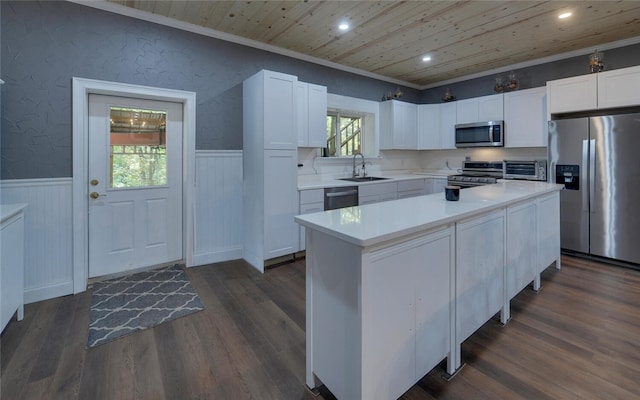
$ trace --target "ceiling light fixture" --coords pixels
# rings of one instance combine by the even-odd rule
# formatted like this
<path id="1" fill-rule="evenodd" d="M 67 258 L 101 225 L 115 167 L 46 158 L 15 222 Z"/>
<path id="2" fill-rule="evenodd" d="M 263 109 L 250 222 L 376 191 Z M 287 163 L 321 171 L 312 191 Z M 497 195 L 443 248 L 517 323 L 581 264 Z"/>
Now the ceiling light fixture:
<path id="1" fill-rule="evenodd" d="M 423 56 L 422 59 L 423 62 L 427 62 L 431 61 L 431 56 Z"/>
<path id="2" fill-rule="evenodd" d="M 342 31 L 347 31 L 345 30 L 349 29 L 349 24 L 342 22 L 344 23 L 339 23 L 341 24 L 337 27 Z"/>
<path id="3" fill-rule="evenodd" d="M 570 12 L 565 12 L 561 14 L 557 17 L 560 19 L 565 19 L 571 16 L 573 14 Z"/>

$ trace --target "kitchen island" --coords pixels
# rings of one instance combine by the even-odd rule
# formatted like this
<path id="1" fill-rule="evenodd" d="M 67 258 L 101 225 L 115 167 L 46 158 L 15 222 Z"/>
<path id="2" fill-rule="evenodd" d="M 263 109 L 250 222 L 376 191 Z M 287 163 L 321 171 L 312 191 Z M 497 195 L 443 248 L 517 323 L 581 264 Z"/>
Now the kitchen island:
<path id="1" fill-rule="evenodd" d="M 530 283 L 538 290 L 540 272 L 553 263 L 559 268 L 559 190 L 564 186 L 535 182 L 503 182 L 462 190 L 459 202 L 447 202 L 441 193 L 297 216 L 295 220 L 306 228 L 306 364 L 306 383 L 311 389 L 323 384 L 339 399 L 396 399 L 443 360 L 447 358 L 447 373 L 452 375 L 461 367 L 460 344 L 488 320 L 499 312 L 502 324 L 508 321 L 510 299 Z"/>

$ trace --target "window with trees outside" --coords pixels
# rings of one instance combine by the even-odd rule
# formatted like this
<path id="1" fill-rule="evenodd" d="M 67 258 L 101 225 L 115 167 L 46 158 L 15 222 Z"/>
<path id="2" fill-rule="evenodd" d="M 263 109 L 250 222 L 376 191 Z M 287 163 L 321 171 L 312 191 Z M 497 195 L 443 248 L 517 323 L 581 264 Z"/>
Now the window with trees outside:
<path id="1" fill-rule="evenodd" d="M 166 168 L 166 111 L 136 109 L 119 107 L 110 107 L 110 188 L 129 188 L 155 186 L 167 185 Z"/>
<path id="2" fill-rule="evenodd" d="M 362 116 L 352 115 L 338 111 L 339 112 L 329 112 L 327 116 L 327 145 L 324 151 L 324 156 L 331 157 L 351 156 L 357 153 L 362 153 L 364 148 L 363 137 L 363 126 L 364 120 Z"/>

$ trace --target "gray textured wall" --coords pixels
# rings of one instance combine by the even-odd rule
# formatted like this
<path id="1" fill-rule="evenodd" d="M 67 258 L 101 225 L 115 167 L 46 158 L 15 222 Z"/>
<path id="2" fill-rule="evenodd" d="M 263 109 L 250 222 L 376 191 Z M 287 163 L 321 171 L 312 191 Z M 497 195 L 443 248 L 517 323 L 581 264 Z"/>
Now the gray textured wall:
<path id="1" fill-rule="evenodd" d="M 71 77 L 80 77 L 197 92 L 196 149 L 242 149 L 242 81 L 263 68 L 297 75 L 300 80 L 328 86 L 328 92 L 379 101 L 382 94 L 396 89 L 395 85 L 243 46 L 66 2 L 1 2 L 1 61 L 2 77 L 6 82 L 2 90 L 1 179 L 70 177 L 72 172 L 71 94 Z M 417 102 L 420 94 L 417 90 L 402 87 L 405 101 Z"/>

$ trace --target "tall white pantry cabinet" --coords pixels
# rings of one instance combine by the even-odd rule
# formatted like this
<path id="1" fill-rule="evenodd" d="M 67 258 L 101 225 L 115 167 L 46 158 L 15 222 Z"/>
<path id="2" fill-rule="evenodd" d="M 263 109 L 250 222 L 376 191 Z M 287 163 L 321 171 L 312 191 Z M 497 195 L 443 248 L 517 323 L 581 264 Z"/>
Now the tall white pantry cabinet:
<path id="1" fill-rule="evenodd" d="M 244 226 L 244 258 L 259 271 L 264 272 L 264 261 L 270 259 L 294 253 L 298 246 L 298 228 L 294 220 L 298 207 L 297 176 L 297 149 L 298 143 L 296 111 L 296 91 L 297 77 L 281 73 L 263 70 L 244 81 L 243 86 L 243 176 Z"/>

